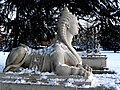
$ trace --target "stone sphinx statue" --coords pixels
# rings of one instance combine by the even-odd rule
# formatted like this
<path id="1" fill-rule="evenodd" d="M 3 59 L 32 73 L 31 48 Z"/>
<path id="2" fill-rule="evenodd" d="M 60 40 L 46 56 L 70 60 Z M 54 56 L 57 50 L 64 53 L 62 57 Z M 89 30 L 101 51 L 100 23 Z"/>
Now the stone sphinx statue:
<path id="1" fill-rule="evenodd" d="M 77 18 L 70 12 L 69 12 L 68 8 L 65 7 L 60 18 L 58 22 L 58 31 L 57 40 L 51 45 L 47 48 L 46 49 L 45 53 L 40 55 L 39 70 L 42 72 L 54 72 L 58 75 L 78 75 L 87 77 L 91 75 L 92 70 L 88 65 L 82 66 L 82 60 L 80 56 L 72 46 L 71 43 L 74 35 L 78 34 L 79 27 Z M 13 60 L 10 59 L 14 59 L 10 57 L 14 57 L 14 54 L 9 55 L 7 60 L 6 62 L 6 66 L 4 70 L 5 72 L 8 71 L 13 70 L 11 69 L 10 69 L 10 65 L 11 67 L 12 65 L 16 68 L 19 67 L 17 68 L 24 66 L 30 66 L 30 62 L 32 62 L 28 59 L 28 55 L 27 55 L 24 57 L 26 51 L 24 49 L 22 53 L 18 51 L 15 53 L 19 53 L 19 55 L 23 55 L 21 57 L 17 57 Z M 5 69 L 8 68 L 9 66 L 9 68 L 9 69 Z M 27 64 L 24 63 L 28 62 L 27 63 Z M 23 49 L 25 48 L 21 48 Z M 29 57 L 31 57 L 30 55 Z M 12 63 L 11 62 L 12 60 Z"/>

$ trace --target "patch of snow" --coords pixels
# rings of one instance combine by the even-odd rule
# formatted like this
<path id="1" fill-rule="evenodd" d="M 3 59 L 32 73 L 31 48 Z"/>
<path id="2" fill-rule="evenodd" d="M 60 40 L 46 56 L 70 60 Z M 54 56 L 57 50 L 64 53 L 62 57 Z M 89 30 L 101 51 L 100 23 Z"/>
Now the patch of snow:
<path id="1" fill-rule="evenodd" d="M 115 82 L 120 80 L 117 79 L 120 79 L 115 76 L 117 75 L 111 74 L 106 74 L 98 75 L 99 74 L 95 75 L 95 82 L 93 87 L 100 86 L 104 86 L 108 88 L 111 87 L 117 88 L 115 89 L 120 90 L 120 85 Z"/>
<path id="2" fill-rule="evenodd" d="M 60 85 L 57 81 L 57 79 L 50 79 L 48 82 L 48 84 L 53 85 Z"/>
<path id="3" fill-rule="evenodd" d="M 18 84 L 21 83 L 23 84 L 27 82 L 23 79 L 18 80 L 20 79 L 18 79 L 13 82 Z"/>
<path id="4" fill-rule="evenodd" d="M 63 86 L 68 87 L 77 87 L 77 86 L 70 82 L 67 82 L 63 84 L 65 85 Z"/>
<path id="5" fill-rule="evenodd" d="M 0 52 L 0 73 L 3 72 L 3 68 L 4 70 L 6 60 L 9 53 L 10 52 Z"/>
<path id="6" fill-rule="evenodd" d="M 42 72 L 41 75 L 55 75 L 55 73 L 54 72 L 48 73 L 50 72 Z"/>
<path id="7" fill-rule="evenodd" d="M 47 79 L 47 76 L 43 74 L 43 75 L 40 76 L 40 80 L 45 79 Z"/>

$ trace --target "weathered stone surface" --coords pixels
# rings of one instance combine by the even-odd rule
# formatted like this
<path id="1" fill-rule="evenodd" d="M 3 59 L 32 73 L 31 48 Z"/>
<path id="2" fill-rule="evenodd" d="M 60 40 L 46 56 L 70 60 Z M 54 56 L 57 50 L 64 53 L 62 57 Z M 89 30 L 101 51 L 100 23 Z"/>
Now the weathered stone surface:
<path id="1" fill-rule="evenodd" d="M 83 78 L 85 77 L 77 76 L 61 76 L 51 75 L 47 75 L 47 79 L 40 79 L 40 74 L 14 74 L 10 73 L 12 74 L 7 74 L 1 73 L 0 76 L 0 90 L 117 90 L 113 88 L 115 87 L 95 86 L 97 87 L 92 87 L 92 85 L 94 86 L 94 83 L 96 83 L 95 81 L 91 81 L 88 79 Z M 48 81 L 52 80 L 53 79 L 57 79 L 57 82 L 61 85 L 54 85 L 50 84 L 52 85 L 42 84 L 38 83 L 39 80 L 39 82 L 48 83 Z M 72 79 L 76 80 L 73 84 L 74 85 L 78 86 L 77 87 L 67 86 L 63 85 L 67 82 L 68 82 L 68 79 Z M 24 80 L 25 82 L 26 83 L 22 82 L 16 82 L 17 80 L 19 81 Z M 89 87 L 87 86 L 86 88 L 85 85 L 89 85 Z M 78 80 L 81 80 L 81 82 L 79 81 Z M 30 83 L 27 83 L 28 82 Z"/>
<path id="2" fill-rule="evenodd" d="M 98 69 L 102 68 L 107 67 L 107 57 L 104 55 L 90 55 L 82 57 L 82 64 L 85 65 L 86 64 L 92 67 L 93 68 L 98 68 Z"/>
<path id="3" fill-rule="evenodd" d="M 42 85 L 40 86 L 40 85 L 9 84 L 7 83 L 5 84 L 5 83 L 0 83 L 0 90 L 21 90 L 22 89 L 22 90 L 73 90 L 74 88 L 65 88 L 65 87 L 61 87 L 61 86 L 44 86 L 44 85 Z M 75 88 L 76 90 L 79 90 L 79 89 Z M 80 89 L 81 90 L 81 89 Z"/>
<path id="4" fill-rule="evenodd" d="M 19 71 L 20 68 L 31 68 L 36 66 L 37 67 L 39 71 L 44 72 L 54 72 L 58 75 L 66 76 L 69 75 L 78 75 L 86 77 L 88 77 L 90 76 L 92 72 L 92 68 L 88 66 L 85 67 L 87 68 L 82 67 L 81 62 L 82 64 L 82 60 L 80 56 L 72 46 L 72 41 L 74 36 L 77 35 L 80 27 L 78 22 L 77 17 L 70 12 L 67 7 L 65 7 L 58 21 L 58 23 L 57 28 L 58 28 L 56 40 L 53 44 L 45 48 L 44 52 L 43 52 L 38 56 L 39 55 L 34 55 L 34 53 L 32 53 L 32 51 L 28 46 L 24 45 L 22 45 L 13 50 L 8 56 L 8 57 L 5 68 L 4 67 L 4 72 L 13 71 Z M 36 52 L 35 54 L 37 54 Z"/>
<path id="5" fill-rule="evenodd" d="M 51 86 L 39 85 L 35 85 L 21 84 L 16 84 L 4 83 L 0 83 L 0 90 L 114 90 L 114 88 L 110 88 L 112 89 L 101 86 L 96 87 L 84 88 L 80 87 L 82 88 L 76 88 L 70 87 L 56 86 Z"/>
<path id="6" fill-rule="evenodd" d="M 66 83 L 70 82 L 70 78 L 72 81 L 74 78 L 74 82 L 71 84 L 79 86 L 86 85 L 90 85 L 91 87 L 92 81 L 81 76 L 74 76 L 76 75 L 72 76 L 74 75 L 68 76 L 64 76 L 50 75 L 46 75 L 47 78 L 41 79 L 41 78 L 40 74 L 7 74 L 1 73 L 0 76 L 0 90 L 22 90 L 20 89 L 25 90 L 72 90 L 74 89 L 79 90 L 78 88 L 70 86 L 65 86 L 65 82 Z M 48 82 L 52 81 L 52 80 L 56 82 L 57 83 L 59 84 L 51 84 Z"/>

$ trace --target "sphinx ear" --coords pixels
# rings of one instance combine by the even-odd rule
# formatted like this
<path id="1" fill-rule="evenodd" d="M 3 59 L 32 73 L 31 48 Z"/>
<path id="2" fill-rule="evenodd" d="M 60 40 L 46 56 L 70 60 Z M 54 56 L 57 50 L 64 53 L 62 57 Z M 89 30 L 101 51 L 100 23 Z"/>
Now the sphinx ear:
<path id="1" fill-rule="evenodd" d="M 67 31 L 70 27 L 69 23 L 65 23 L 65 25 L 67 29 Z"/>

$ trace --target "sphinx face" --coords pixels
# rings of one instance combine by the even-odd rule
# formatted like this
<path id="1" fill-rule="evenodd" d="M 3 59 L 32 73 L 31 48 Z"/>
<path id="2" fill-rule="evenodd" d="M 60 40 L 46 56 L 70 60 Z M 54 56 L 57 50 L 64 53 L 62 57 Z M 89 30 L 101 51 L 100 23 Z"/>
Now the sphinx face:
<path id="1" fill-rule="evenodd" d="M 76 18 L 73 18 L 69 23 L 69 28 L 68 29 L 72 35 L 77 35 L 80 27 L 79 28 L 78 21 Z"/>

